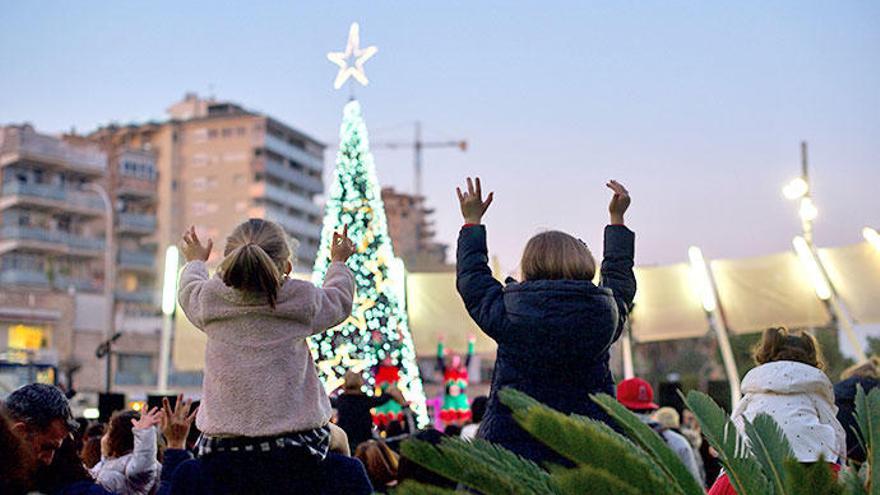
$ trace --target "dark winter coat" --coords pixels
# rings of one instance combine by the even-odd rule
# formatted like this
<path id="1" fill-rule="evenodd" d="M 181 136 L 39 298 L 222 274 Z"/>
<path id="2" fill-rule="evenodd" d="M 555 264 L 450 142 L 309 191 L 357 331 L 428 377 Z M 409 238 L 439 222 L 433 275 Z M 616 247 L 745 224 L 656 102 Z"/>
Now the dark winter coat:
<path id="1" fill-rule="evenodd" d="M 364 442 L 373 438 L 372 429 L 373 425 L 372 416 L 370 410 L 385 404 L 391 399 L 390 395 L 384 394 L 378 397 L 371 396 L 361 393 L 344 393 L 331 400 L 333 407 L 337 409 L 337 425 L 346 432 L 352 454 L 356 450 L 357 446 Z"/>
<path id="2" fill-rule="evenodd" d="M 589 394 L 604 393 L 614 396 L 614 383 L 609 367 L 609 348 L 619 337 L 636 291 L 636 281 L 633 271 L 634 233 L 624 226 L 608 226 L 605 230 L 604 256 L 601 268 L 602 286 L 580 280 L 539 280 L 508 284 L 505 288 L 493 277 L 488 263 L 485 226 L 467 226 L 460 231 L 457 256 L 457 288 L 471 317 L 483 331 L 498 343 L 498 349 L 487 410 L 477 435 L 532 460 L 561 462 L 561 458 L 535 440 L 515 423 L 508 408 L 500 403 L 498 393 L 503 388 L 512 387 L 561 412 L 581 414 L 613 425 L 613 421 L 589 398 Z"/>
<path id="3" fill-rule="evenodd" d="M 158 495 L 198 495 L 294 493 L 330 495 L 340 494 L 369 495 L 373 490 L 363 465 L 358 459 L 330 453 L 324 461 L 318 462 L 310 457 L 298 456 L 293 449 L 272 450 L 268 452 L 240 453 L 218 453 L 196 460 L 187 450 L 169 449 L 165 451 Z"/>
<path id="4" fill-rule="evenodd" d="M 866 394 L 872 389 L 880 385 L 880 381 L 872 378 L 854 376 L 838 383 L 834 386 L 835 404 L 838 408 L 837 419 L 843 427 L 846 433 L 847 457 L 858 462 L 864 462 L 866 457 L 864 450 L 860 445 L 853 428 L 858 428 L 855 418 L 855 401 L 857 386 L 861 385 Z"/>

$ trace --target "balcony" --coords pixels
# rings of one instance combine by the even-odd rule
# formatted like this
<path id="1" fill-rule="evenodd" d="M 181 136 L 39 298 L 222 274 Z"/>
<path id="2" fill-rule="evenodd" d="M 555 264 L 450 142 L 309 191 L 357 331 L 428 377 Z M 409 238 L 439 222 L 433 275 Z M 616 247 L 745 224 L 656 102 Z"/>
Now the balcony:
<path id="1" fill-rule="evenodd" d="M 153 199 L 157 198 L 157 180 L 138 177 L 123 176 L 117 178 L 116 191 L 117 196 L 140 199 L 142 198 Z"/>
<path id="2" fill-rule="evenodd" d="M 157 224 L 156 216 L 152 214 L 122 212 L 117 215 L 118 222 L 117 229 L 118 233 L 151 234 L 155 232 Z"/>
<path id="3" fill-rule="evenodd" d="M 0 270 L 0 282 L 5 286 L 29 286 L 52 287 L 61 290 L 66 290 L 72 288 L 81 291 L 95 291 L 100 289 L 100 285 L 88 278 L 65 275 L 59 273 L 55 273 L 51 275 L 45 271 L 25 268 L 5 268 Z"/>
<path id="4" fill-rule="evenodd" d="M 143 251 L 120 250 L 118 254 L 118 262 L 120 269 L 131 269 L 152 271 L 155 266 L 155 256 L 153 252 Z"/>
<path id="5" fill-rule="evenodd" d="M 291 235 L 304 243 L 307 239 L 320 240 L 322 226 L 294 216 L 287 213 L 282 210 L 271 207 L 265 207 L 265 214 L 266 219 L 276 222 L 286 229 Z"/>
<path id="6" fill-rule="evenodd" d="M 7 207 L 22 204 L 36 205 L 58 210 L 63 210 L 67 212 L 74 211 L 85 214 L 100 215 L 104 214 L 104 206 L 102 200 L 96 195 L 74 190 L 43 184 L 9 182 L 4 184 L 1 191 L 3 196 L 0 207 Z"/>
<path id="7" fill-rule="evenodd" d="M 95 146 L 75 146 L 54 137 L 39 134 L 28 128 L 9 128 L 4 131 L 0 144 L 0 166 L 15 162 L 22 159 L 28 159 L 41 163 L 50 164 L 65 168 L 75 169 L 91 175 L 102 175 L 107 169 L 107 156 Z"/>
<path id="8" fill-rule="evenodd" d="M 319 172 L 323 172 L 323 157 L 318 157 L 311 154 L 299 147 L 293 145 L 267 132 L 265 138 L 265 144 L 266 148 L 276 153 L 292 160 L 308 168 Z"/>
<path id="9" fill-rule="evenodd" d="M 134 291 L 130 292 L 122 291 L 116 291 L 115 296 L 116 300 L 120 302 L 143 304 L 153 304 L 155 300 L 153 291 L 145 290 L 141 290 L 139 291 Z"/>
<path id="10" fill-rule="evenodd" d="M 287 165 L 283 164 L 271 159 L 264 159 L 261 163 L 266 174 L 281 180 L 285 182 L 289 182 L 297 185 L 312 193 L 322 193 L 324 189 L 322 179 L 311 176 L 300 170 L 295 169 Z"/>
<path id="11" fill-rule="evenodd" d="M 0 228 L 0 253 L 23 247 L 34 249 L 41 249 L 54 251 L 62 254 L 81 255 L 89 256 L 102 254 L 104 247 L 104 241 L 98 238 L 86 237 L 59 231 L 50 231 L 46 229 L 37 227 L 28 227 L 12 225 L 5 225 Z"/>
<path id="12" fill-rule="evenodd" d="M 277 204 L 308 214 L 313 215 L 320 216 L 322 212 L 322 208 L 310 199 L 281 187 L 265 182 L 260 182 L 251 185 L 251 196 L 256 199 L 266 199 Z"/>
<path id="13" fill-rule="evenodd" d="M 0 282 L 5 286 L 35 285 L 38 286 L 47 286 L 49 282 L 47 274 L 43 271 L 13 268 L 4 268 L 0 270 Z"/>

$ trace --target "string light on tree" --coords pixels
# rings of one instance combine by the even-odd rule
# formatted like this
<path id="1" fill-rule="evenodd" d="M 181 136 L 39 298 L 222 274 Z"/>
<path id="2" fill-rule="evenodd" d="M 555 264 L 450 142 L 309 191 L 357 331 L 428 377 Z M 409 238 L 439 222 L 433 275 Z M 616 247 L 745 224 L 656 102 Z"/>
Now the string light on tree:
<path id="1" fill-rule="evenodd" d="M 351 316 L 340 325 L 312 338 L 310 343 L 321 377 L 329 391 L 341 384 L 339 377 L 349 370 L 362 373 L 366 382 L 365 391 L 370 394 L 376 393 L 376 382 L 373 372 L 383 361 L 399 369 L 398 387 L 414 411 L 419 426 L 425 426 L 429 421 L 412 339 L 408 326 L 403 287 L 405 273 L 401 262 L 394 255 L 386 221 L 386 216 L 360 104 L 357 100 L 351 100 L 344 107 L 335 172 L 326 203 L 322 234 L 312 279 L 317 285 L 322 283 L 330 262 L 330 245 L 333 233 L 347 224 L 349 236 L 358 249 L 347 262 L 354 274 L 356 289 Z M 353 23 L 346 52 L 328 54 L 328 58 L 341 67 L 334 85 L 337 89 L 350 77 L 367 85 L 362 63 L 375 53 L 375 46 L 360 50 L 357 25 Z M 357 57 L 353 68 L 345 61 L 352 55 Z"/>

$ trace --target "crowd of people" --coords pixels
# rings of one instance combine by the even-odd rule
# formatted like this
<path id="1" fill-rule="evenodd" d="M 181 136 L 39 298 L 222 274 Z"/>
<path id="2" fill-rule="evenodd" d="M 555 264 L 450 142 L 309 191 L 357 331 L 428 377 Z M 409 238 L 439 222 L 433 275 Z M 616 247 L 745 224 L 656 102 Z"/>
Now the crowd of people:
<path id="1" fill-rule="evenodd" d="M 415 430 L 405 395 L 388 381 L 381 396 L 366 395 L 363 375 L 347 372 L 341 392 L 330 399 L 318 377 L 306 339 L 337 325 L 351 314 L 355 287 L 352 271 L 346 263 L 356 249 L 346 230 L 333 235 L 329 265 L 322 288 L 287 276 L 292 269 L 290 245 L 281 226 L 258 218 L 245 221 L 229 235 L 216 276 L 210 276 L 206 265 L 213 241 L 202 242 L 192 227 L 183 236 L 184 267 L 180 276 L 179 303 L 189 320 L 207 335 L 203 390 L 199 406 L 180 396 L 148 411 L 118 411 L 103 424 L 75 421 L 65 394 L 51 385 L 31 384 L 14 391 L 3 401 L 0 420 L 0 494 L 39 493 L 50 495 L 268 493 L 366 494 L 387 491 L 407 479 L 452 489 L 457 485 L 400 455 L 400 439 L 413 438 L 436 444 L 450 436 L 485 439 L 542 465 L 571 463 L 524 432 L 498 397 L 498 391 L 511 386 L 562 412 L 587 416 L 617 428 L 612 419 L 588 398 L 593 393 L 608 393 L 652 427 L 711 495 L 734 494 L 692 412 L 656 404 L 650 383 L 635 377 L 615 384 L 609 365 L 609 351 L 622 332 L 635 296 L 634 237 L 623 217 L 630 204 L 629 192 L 614 180 L 606 185 L 612 190 L 599 285 L 593 283 L 597 266 L 586 243 L 566 233 L 551 230 L 532 237 L 523 250 L 520 281 L 497 282 L 488 265 L 486 229 L 481 220 L 495 198 L 490 192 L 484 200 L 480 179 L 467 179 L 466 191 L 456 190 L 464 220 L 457 249 L 457 289 L 474 323 L 499 346 L 489 396 L 466 399 L 467 373 L 459 358 L 445 361 L 442 346 L 437 359 L 444 376 L 446 429 Z M 835 387 L 824 373 L 821 350 L 811 334 L 775 328 L 766 330 L 754 354 L 756 365 L 742 380 L 743 398 L 731 414 L 738 428 L 761 412 L 772 416 L 785 433 L 799 462 L 810 463 L 823 459 L 838 469 L 848 459 L 865 460 L 851 429 L 856 385 L 869 389 L 879 384 L 880 359 L 852 367 Z M 392 411 L 390 423 L 379 436 L 373 421 L 376 409 Z"/>

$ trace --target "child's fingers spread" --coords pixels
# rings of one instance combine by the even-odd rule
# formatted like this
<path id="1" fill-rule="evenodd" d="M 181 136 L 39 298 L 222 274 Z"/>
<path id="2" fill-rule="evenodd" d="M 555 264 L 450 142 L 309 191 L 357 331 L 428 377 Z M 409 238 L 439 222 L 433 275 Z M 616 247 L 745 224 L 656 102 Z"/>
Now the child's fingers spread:
<path id="1" fill-rule="evenodd" d="M 482 198 L 481 181 L 479 177 L 477 177 L 475 181 L 476 185 L 475 192 L 478 198 Z"/>
<path id="2" fill-rule="evenodd" d="M 343 231 L 342 236 L 344 237 L 348 237 L 348 226 L 346 223 L 343 227 Z"/>
<path id="3" fill-rule="evenodd" d="M 467 179 L 468 190 L 468 194 L 471 195 L 475 194 L 473 180 L 469 177 Z"/>
<path id="4" fill-rule="evenodd" d="M 456 187 L 456 191 L 458 199 L 460 202 L 464 200 L 464 197 L 459 187 Z"/>

